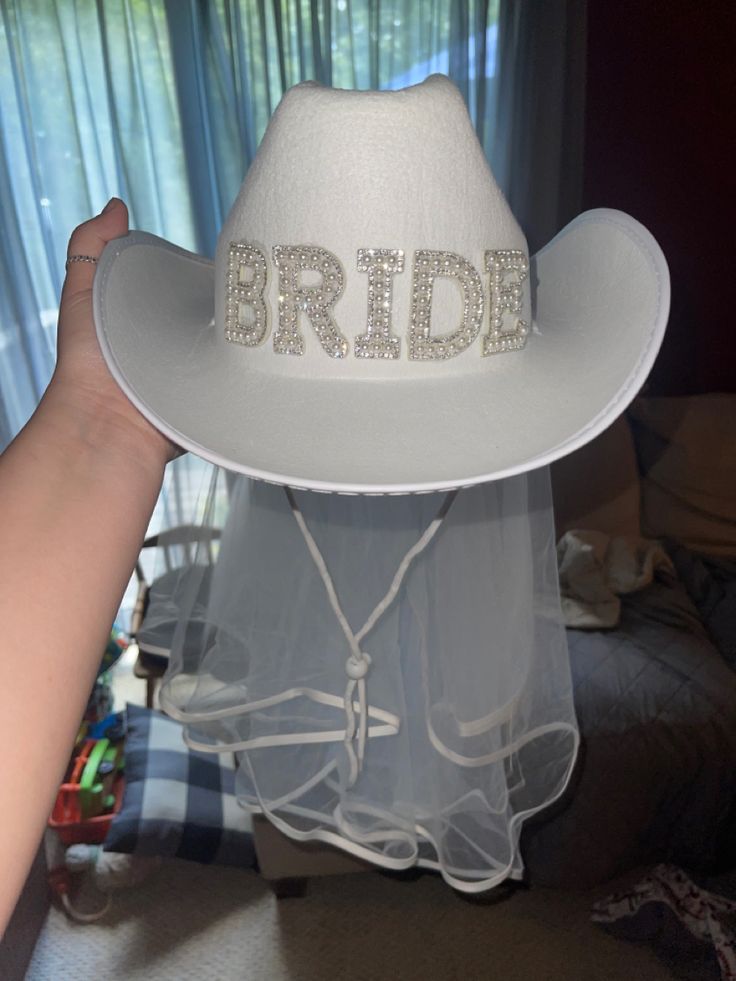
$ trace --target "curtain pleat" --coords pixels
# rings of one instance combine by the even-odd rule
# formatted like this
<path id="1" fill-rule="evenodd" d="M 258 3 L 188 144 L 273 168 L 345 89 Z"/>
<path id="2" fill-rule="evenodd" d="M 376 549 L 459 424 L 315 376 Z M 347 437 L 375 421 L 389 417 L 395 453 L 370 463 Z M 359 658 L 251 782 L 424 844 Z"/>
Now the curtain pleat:
<path id="1" fill-rule="evenodd" d="M 492 109 L 492 131 L 483 142 L 494 172 L 526 234 L 532 253 L 543 245 L 578 212 L 581 201 L 585 75 L 586 0 L 545 0 L 544 4 L 530 0 L 505 0 L 499 7 L 497 52 L 498 68 L 489 86 Z"/>

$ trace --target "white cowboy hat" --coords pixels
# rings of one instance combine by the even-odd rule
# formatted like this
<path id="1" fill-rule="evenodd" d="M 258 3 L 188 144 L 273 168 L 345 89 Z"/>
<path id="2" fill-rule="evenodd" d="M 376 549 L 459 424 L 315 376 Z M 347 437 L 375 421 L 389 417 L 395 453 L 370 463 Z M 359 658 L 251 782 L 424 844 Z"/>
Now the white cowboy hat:
<path id="1" fill-rule="evenodd" d="M 113 376 L 142 414 L 179 445 L 217 464 L 264 480 L 315 490 L 363 493 L 402 493 L 450 489 L 521 473 L 568 454 L 603 431 L 636 396 L 660 348 L 669 310 L 669 275 L 663 254 L 648 230 L 624 213 L 602 208 L 579 215 L 534 257 L 489 170 L 458 90 L 443 76 L 432 76 L 421 84 L 398 92 L 339 91 L 304 82 L 287 93 L 276 111 L 220 236 L 215 263 L 139 231 L 109 243 L 100 259 L 94 285 L 94 311 L 99 341 Z"/>

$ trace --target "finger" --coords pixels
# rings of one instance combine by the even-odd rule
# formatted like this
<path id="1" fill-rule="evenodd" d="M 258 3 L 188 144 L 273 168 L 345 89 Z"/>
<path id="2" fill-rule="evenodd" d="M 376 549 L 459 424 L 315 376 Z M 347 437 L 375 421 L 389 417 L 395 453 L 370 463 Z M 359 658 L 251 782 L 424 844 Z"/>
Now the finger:
<path id="1" fill-rule="evenodd" d="M 71 237 L 66 256 L 84 255 L 93 259 L 98 259 L 108 241 L 128 234 L 128 213 L 126 205 L 119 198 L 112 198 L 100 214 L 77 227 Z M 72 295 L 80 291 L 90 289 L 94 280 L 95 263 L 87 261 L 67 262 L 66 276 L 63 294 Z"/>

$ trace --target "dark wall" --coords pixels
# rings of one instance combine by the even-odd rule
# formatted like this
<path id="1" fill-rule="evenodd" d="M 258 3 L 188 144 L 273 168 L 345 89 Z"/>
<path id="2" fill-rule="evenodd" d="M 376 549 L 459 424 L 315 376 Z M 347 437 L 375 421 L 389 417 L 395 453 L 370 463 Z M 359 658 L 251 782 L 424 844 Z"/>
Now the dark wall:
<path id="1" fill-rule="evenodd" d="M 736 390 L 736 76 L 736 0 L 660 0 L 589 0 L 584 205 L 620 208 L 642 221 L 657 238 L 668 260 L 672 281 L 672 312 L 664 346 L 650 378 L 649 393 L 663 395 Z"/>

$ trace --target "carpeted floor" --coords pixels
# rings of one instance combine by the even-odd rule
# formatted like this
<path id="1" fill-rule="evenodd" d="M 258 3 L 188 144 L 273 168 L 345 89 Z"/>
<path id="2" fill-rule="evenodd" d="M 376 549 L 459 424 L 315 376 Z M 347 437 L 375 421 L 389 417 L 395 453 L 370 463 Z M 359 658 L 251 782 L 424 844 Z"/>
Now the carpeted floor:
<path id="1" fill-rule="evenodd" d="M 492 906 L 466 903 L 433 875 L 405 883 L 373 873 L 312 879 L 307 897 L 277 901 L 266 884 L 256 874 L 171 860 L 140 886 L 115 894 L 113 908 L 103 920 L 89 925 L 72 924 L 61 910 L 53 908 L 37 946 L 26 981 L 135 981 L 189 981 L 406 981 L 498 979 L 502 981 L 669 981 L 674 977 L 647 946 L 615 939 L 588 920 L 591 902 L 611 889 L 581 895 L 539 889 L 519 891 Z"/>

